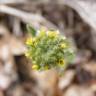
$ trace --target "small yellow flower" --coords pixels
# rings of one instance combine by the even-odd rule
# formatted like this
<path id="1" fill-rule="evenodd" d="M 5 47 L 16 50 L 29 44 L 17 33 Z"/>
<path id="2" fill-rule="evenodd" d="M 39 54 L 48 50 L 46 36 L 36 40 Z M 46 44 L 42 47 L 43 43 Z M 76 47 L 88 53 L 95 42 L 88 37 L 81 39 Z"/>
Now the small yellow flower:
<path id="1" fill-rule="evenodd" d="M 64 59 L 60 59 L 58 63 L 58 65 L 62 67 L 63 66 L 64 66 L 66 62 L 65 61 Z"/>
<path id="2" fill-rule="evenodd" d="M 32 65 L 32 69 L 34 70 L 38 70 L 39 68 L 39 66 L 35 64 L 36 65 Z"/>
<path id="3" fill-rule="evenodd" d="M 48 31 L 48 36 L 51 37 L 57 37 L 59 33 L 59 31 Z"/>
<path id="4" fill-rule="evenodd" d="M 47 64 L 44 68 L 44 70 L 48 70 L 49 68 L 49 66 Z"/>
<path id="5" fill-rule="evenodd" d="M 30 57 L 30 53 L 29 52 L 25 52 L 25 56 L 28 57 Z"/>
<path id="6" fill-rule="evenodd" d="M 38 32 L 38 36 L 41 37 L 45 36 L 46 34 L 47 29 L 45 27 L 41 27 L 39 31 Z"/>
<path id="7" fill-rule="evenodd" d="M 37 38 L 33 37 L 35 38 L 32 38 L 33 42 L 36 42 Z"/>
<path id="8" fill-rule="evenodd" d="M 38 40 L 35 36 L 33 39 L 33 45 L 36 46 L 38 42 Z"/>
<path id="9" fill-rule="evenodd" d="M 41 27 L 40 32 L 46 32 L 48 30 L 44 27 Z"/>
<path id="10" fill-rule="evenodd" d="M 42 31 L 40 31 L 40 36 L 45 36 L 46 34 L 46 32 Z"/>
<path id="11" fill-rule="evenodd" d="M 63 43 L 61 45 L 60 43 L 60 48 L 66 48 L 67 46 L 67 44 Z"/>
<path id="12" fill-rule="evenodd" d="M 36 46 L 37 42 L 37 38 L 33 37 L 35 38 L 28 38 L 26 42 L 26 45 L 34 45 L 35 44 Z"/>
<path id="13" fill-rule="evenodd" d="M 28 38 L 26 42 L 27 45 L 32 45 L 33 41 L 32 38 Z"/>

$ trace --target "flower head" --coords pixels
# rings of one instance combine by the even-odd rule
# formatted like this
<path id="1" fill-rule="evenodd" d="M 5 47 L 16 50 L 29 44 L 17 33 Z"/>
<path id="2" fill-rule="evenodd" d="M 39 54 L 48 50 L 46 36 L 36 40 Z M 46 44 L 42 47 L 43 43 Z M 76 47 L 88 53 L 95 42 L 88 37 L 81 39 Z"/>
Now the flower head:
<path id="1" fill-rule="evenodd" d="M 26 53 L 25 51 L 25 56 L 28 57 L 32 56 L 31 55 L 28 51 Z"/>
<path id="2" fill-rule="evenodd" d="M 26 42 L 27 45 L 32 45 L 33 41 L 32 38 L 28 38 Z"/>
<path id="3" fill-rule="evenodd" d="M 66 62 L 65 61 L 64 59 L 60 59 L 58 63 L 58 64 L 60 67 L 64 66 Z"/>
<path id="4" fill-rule="evenodd" d="M 35 64 L 36 65 L 32 65 L 32 69 L 34 70 L 38 70 L 39 68 L 39 66 Z"/>
<path id="5" fill-rule="evenodd" d="M 57 31 L 56 30 L 48 30 L 46 28 L 42 28 L 41 29 L 37 31 L 35 30 L 35 31 L 33 30 L 33 28 L 30 29 L 32 31 L 33 30 L 34 32 L 33 32 L 34 34 L 32 35 L 32 37 L 27 39 L 26 44 L 28 47 L 27 47 L 27 51 L 25 55 L 32 60 L 32 63 L 33 63 L 32 68 L 33 70 L 48 70 L 53 68 L 57 68 L 58 67 L 59 68 L 63 67 L 64 68 L 66 64 L 67 63 L 70 62 L 72 59 L 71 58 L 73 56 L 73 53 L 72 52 L 70 52 L 70 48 L 71 46 L 69 46 L 69 42 L 67 42 L 67 40 L 64 35 L 64 37 L 62 35 L 60 35 L 58 30 Z M 34 32 L 39 32 L 36 35 L 34 35 L 35 34 Z"/>
<path id="6" fill-rule="evenodd" d="M 47 33 L 49 37 L 53 37 L 53 38 L 58 36 L 59 32 L 60 31 L 50 31 L 52 30 L 48 31 Z"/>
<path id="7" fill-rule="evenodd" d="M 66 48 L 67 46 L 67 44 L 65 43 L 61 43 L 60 46 L 60 48 Z"/>
<path id="8" fill-rule="evenodd" d="M 45 67 L 44 65 L 44 70 L 48 70 L 49 68 L 49 66 L 47 64 Z"/>
<path id="9" fill-rule="evenodd" d="M 31 46 L 32 45 L 33 46 L 37 44 L 37 41 L 35 37 L 31 38 L 33 37 L 31 37 L 27 39 L 26 44 L 26 45 Z"/>

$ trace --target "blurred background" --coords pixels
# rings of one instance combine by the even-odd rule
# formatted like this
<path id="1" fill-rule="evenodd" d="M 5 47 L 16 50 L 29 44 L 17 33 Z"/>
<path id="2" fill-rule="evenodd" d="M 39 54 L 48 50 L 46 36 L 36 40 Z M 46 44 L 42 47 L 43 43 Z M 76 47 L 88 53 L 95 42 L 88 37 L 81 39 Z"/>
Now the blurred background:
<path id="1" fill-rule="evenodd" d="M 0 96 L 96 96 L 96 0 L 0 0 Z M 50 28 L 59 29 L 62 35 L 65 35 L 71 42 L 75 51 L 76 56 L 72 64 L 69 64 L 63 75 L 60 78 L 55 71 L 43 72 L 41 74 L 33 72 L 31 68 L 31 64 L 29 60 L 25 57 L 24 53 L 26 49 L 25 42 L 26 38 L 30 35 L 27 33 L 26 26 L 28 24 L 32 24 L 33 27 L 38 29 L 42 26 L 44 26 Z"/>

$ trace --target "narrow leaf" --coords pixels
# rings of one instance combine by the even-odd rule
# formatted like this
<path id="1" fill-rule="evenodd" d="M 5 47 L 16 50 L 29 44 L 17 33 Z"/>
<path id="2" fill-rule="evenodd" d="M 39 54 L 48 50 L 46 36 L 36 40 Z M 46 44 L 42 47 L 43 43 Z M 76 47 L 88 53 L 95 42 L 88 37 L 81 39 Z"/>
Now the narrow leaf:
<path id="1" fill-rule="evenodd" d="M 27 27 L 28 32 L 34 37 L 35 35 L 36 37 L 36 31 L 32 26 L 28 24 Z"/>

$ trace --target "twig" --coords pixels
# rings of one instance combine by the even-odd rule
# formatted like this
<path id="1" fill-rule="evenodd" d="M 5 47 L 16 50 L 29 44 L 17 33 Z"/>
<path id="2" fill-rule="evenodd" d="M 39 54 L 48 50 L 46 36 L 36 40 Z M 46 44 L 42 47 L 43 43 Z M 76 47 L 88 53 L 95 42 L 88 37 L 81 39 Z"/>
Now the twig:
<path id="1" fill-rule="evenodd" d="M 30 1 L 28 0 L 0 0 L 0 4 L 21 4 L 28 3 Z"/>
<path id="2" fill-rule="evenodd" d="M 92 3 L 94 2 L 90 2 L 90 0 L 89 1 L 85 0 L 86 1 L 80 0 L 58 0 L 58 3 L 61 4 L 66 5 L 70 7 L 76 11 L 77 11 L 77 13 L 81 16 L 83 20 L 87 23 L 95 30 L 96 30 L 96 2 Z"/>
<path id="3" fill-rule="evenodd" d="M 4 5 L 0 5 L 0 11 L 1 13 L 5 13 L 19 18 L 25 23 L 30 23 L 34 25 L 41 24 L 46 26 L 50 28 L 50 27 L 53 28 L 57 29 L 57 27 L 55 26 L 50 22 L 40 15 L 38 14 L 34 14 L 25 12 L 11 7 Z"/>

